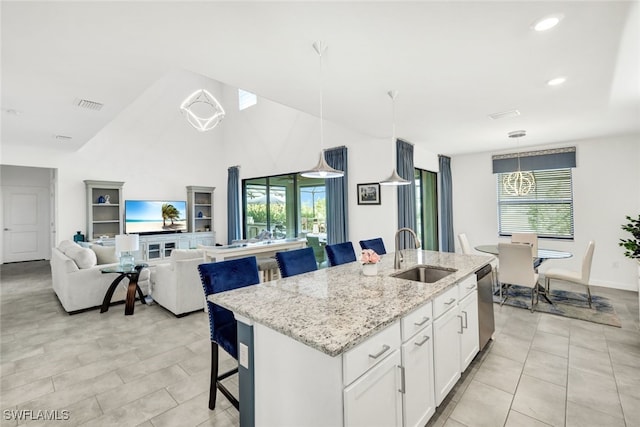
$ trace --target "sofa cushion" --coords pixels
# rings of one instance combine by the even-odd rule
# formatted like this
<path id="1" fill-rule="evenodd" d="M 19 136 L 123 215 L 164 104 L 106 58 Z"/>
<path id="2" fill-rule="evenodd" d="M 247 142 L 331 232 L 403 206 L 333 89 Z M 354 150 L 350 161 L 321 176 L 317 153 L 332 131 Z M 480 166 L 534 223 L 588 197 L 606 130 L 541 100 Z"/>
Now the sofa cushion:
<path id="1" fill-rule="evenodd" d="M 62 240 L 58 246 L 58 248 L 62 253 L 66 254 L 69 249 L 75 250 L 73 249 L 80 248 L 78 244 L 72 241 L 68 240 Z"/>
<path id="2" fill-rule="evenodd" d="M 175 266 L 175 262 L 182 260 L 199 259 L 203 259 L 203 251 L 199 249 L 174 249 L 171 253 L 171 264 L 173 269 Z"/>
<path id="3" fill-rule="evenodd" d="M 181 260 L 199 258 L 203 258 L 203 251 L 200 249 L 174 249 L 171 253 L 171 258 L 175 260 Z"/>
<path id="4" fill-rule="evenodd" d="M 90 268 L 97 265 L 97 260 L 96 253 L 92 250 L 88 248 L 83 248 L 78 245 L 74 245 L 77 247 L 69 247 L 65 253 L 65 255 L 72 259 L 80 269 L 85 269 Z"/>
<path id="5" fill-rule="evenodd" d="M 97 260 L 97 264 L 99 265 L 116 263 L 120 262 L 115 252 L 115 246 L 105 246 L 94 244 L 89 248 L 96 253 Z"/>

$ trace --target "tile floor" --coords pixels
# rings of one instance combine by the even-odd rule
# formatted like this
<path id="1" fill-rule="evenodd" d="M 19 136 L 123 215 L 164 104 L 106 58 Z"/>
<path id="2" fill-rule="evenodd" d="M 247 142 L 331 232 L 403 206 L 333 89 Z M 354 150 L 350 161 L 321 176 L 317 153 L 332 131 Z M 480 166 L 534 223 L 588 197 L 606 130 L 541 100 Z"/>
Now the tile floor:
<path id="1" fill-rule="evenodd" d="M 178 319 L 157 305 L 136 307 L 134 316 L 123 316 L 124 305 L 116 305 L 102 315 L 97 309 L 70 317 L 64 312 L 51 288 L 49 267 L 47 261 L 0 265 L 0 407 L 3 411 L 0 425 L 179 426 L 238 426 L 238 412 L 219 394 L 218 409 L 208 411 L 209 349 L 208 322 L 205 313 L 197 313 Z M 494 304 L 496 316 L 496 339 L 477 357 L 427 426 L 640 426 L 640 328 L 638 320 L 638 295 L 633 292 L 594 288 L 594 293 L 611 298 L 623 325 L 620 329 Z M 22 421 L 8 420 L 6 410 L 68 410 L 69 419 L 65 422 Z M 236 363 L 227 356 L 222 367 Z"/>

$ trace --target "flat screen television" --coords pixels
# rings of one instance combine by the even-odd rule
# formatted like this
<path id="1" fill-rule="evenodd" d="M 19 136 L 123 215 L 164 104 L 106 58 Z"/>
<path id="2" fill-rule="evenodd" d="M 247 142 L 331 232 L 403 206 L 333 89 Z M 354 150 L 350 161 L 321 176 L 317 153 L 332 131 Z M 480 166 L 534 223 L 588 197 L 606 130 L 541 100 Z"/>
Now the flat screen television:
<path id="1" fill-rule="evenodd" d="M 186 201 L 160 200 L 125 200 L 125 232 L 131 234 L 150 234 L 180 232 L 187 230 L 187 224 Z"/>

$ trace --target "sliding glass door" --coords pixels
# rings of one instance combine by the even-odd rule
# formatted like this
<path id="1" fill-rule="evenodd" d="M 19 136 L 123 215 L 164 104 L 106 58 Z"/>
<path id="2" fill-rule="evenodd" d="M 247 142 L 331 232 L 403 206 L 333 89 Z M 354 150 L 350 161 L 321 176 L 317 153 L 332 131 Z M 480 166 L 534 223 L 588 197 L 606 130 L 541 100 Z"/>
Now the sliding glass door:
<path id="1" fill-rule="evenodd" d="M 296 174 L 281 175 L 243 180 L 243 204 L 244 210 L 243 233 L 244 239 L 264 238 L 269 237 L 274 239 L 291 238 L 313 232 L 322 233 L 326 228 L 326 202 L 324 180 L 300 177 Z"/>
<path id="2" fill-rule="evenodd" d="M 416 168 L 414 176 L 416 187 L 416 230 L 421 240 L 423 249 L 437 251 L 439 247 L 438 238 L 438 216 L 437 193 L 437 174 L 429 171 Z"/>

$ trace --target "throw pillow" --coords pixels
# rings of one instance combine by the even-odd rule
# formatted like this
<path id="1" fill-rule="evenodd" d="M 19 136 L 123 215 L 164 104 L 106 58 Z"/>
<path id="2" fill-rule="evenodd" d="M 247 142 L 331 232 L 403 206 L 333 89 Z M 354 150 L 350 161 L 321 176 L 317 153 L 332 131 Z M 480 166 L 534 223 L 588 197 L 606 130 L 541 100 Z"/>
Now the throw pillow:
<path id="1" fill-rule="evenodd" d="M 116 263 L 120 262 L 115 252 L 115 246 L 105 246 L 94 244 L 89 248 L 96 254 L 97 260 L 97 264 L 99 265 Z"/>
<path id="2" fill-rule="evenodd" d="M 88 248 L 83 248 L 76 244 L 76 248 L 69 248 L 65 254 L 70 258 L 74 260 L 79 269 L 85 269 L 93 267 L 97 264 L 97 258 L 95 252 Z"/>
<path id="3" fill-rule="evenodd" d="M 64 240 L 62 241 L 61 241 L 58 247 L 59 250 L 66 255 L 68 250 L 77 248 L 81 247 L 76 243 L 72 241 L 68 240 Z"/>

